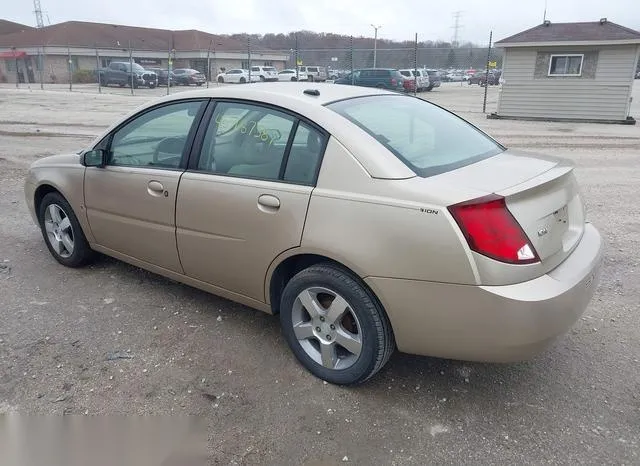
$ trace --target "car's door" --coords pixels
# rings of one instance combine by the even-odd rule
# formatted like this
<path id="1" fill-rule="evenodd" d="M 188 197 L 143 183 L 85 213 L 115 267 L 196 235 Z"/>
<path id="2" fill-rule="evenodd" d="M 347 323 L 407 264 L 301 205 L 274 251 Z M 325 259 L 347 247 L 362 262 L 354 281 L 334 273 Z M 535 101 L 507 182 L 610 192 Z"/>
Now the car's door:
<path id="1" fill-rule="evenodd" d="M 109 250 L 170 270 L 181 272 L 175 241 L 175 204 L 179 180 L 186 167 L 187 153 L 207 100 L 199 99 L 166 103 L 138 114 L 116 129 L 99 144 L 108 152 L 107 165 L 101 168 L 87 167 L 85 174 L 84 190 L 86 211 L 91 230 L 97 244 Z"/>
<path id="2" fill-rule="evenodd" d="M 326 134 L 314 125 L 276 108 L 247 102 L 221 101 L 216 104 L 215 110 L 206 128 L 198 160 L 190 161 L 189 170 L 183 174 L 177 199 L 176 234 L 180 259 L 186 275 L 238 294 L 265 302 L 264 281 L 268 267 L 279 254 L 300 244 L 308 205 L 326 143 Z"/>

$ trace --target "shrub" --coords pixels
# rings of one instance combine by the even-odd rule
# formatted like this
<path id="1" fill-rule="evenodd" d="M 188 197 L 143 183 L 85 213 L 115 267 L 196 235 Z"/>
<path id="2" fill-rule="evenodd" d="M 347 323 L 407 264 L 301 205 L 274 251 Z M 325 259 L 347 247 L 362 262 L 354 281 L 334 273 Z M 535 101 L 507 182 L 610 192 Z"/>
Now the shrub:
<path id="1" fill-rule="evenodd" d="M 93 70 L 76 70 L 73 74 L 73 83 L 94 83 L 97 81 L 95 73 Z"/>

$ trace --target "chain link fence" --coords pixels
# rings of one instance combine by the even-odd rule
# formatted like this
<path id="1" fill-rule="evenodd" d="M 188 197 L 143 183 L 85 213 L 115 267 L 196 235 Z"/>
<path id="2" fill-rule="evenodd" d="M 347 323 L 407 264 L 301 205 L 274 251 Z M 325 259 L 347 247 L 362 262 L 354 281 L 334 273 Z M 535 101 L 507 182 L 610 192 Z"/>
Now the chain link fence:
<path id="1" fill-rule="evenodd" d="M 246 44 L 246 47 L 229 49 L 213 40 L 196 49 L 175 51 L 168 42 L 165 47 L 140 41 L 117 45 L 96 43 L 83 47 L 70 47 L 46 45 L 32 49 L 22 55 L 0 61 L 5 67 L 0 69 L 0 81 L 7 82 L 15 81 L 15 85 L 45 88 L 67 88 L 71 91 L 81 91 L 144 93 L 151 89 L 161 87 L 168 94 L 194 85 L 208 87 L 230 82 L 225 75 L 232 70 L 246 70 L 237 83 L 248 83 L 263 79 L 264 69 L 272 67 L 278 73 L 284 70 L 298 70 L 318 67 L 325 71 L 329 81 L 345 77 L 354 70 L 365 68 L 376 68 L 437 70 L 442 82 L 481 83 L 496 84 L 502 64 L 502 51 L 489 47 L 464 46 L 452 47 L 448 44 L 417 41 L 417 35 L 404 42 L 326 35 L 312 35 L 301 33 L 288 35 L 278 42 L 279 49 L 264 40 L 249 37 L 236 43 Z M 197 81 L 178 76 L 184 68 L 198 71 L 202 77 Z M 275 79 L 286 80 L 287 76 L 276 76 Z M 289 48 L 282 47 L 285 42 Z"/>

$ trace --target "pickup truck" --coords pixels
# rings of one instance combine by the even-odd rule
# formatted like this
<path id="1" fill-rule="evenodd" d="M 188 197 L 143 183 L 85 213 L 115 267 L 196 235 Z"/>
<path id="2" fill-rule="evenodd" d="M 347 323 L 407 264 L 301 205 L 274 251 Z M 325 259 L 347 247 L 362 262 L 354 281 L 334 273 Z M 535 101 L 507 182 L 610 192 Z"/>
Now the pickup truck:
<path id="1" fill-rule="evenodd" d="M 140 65 L 136 63 L 132 65 L 128 62 L 111 62 L 108 67 L 99 70 L 100 76 L 100 82 L 102 86 L 117 85 L 121 87 L 127 86 L 131 86 L 133 81 L 133 87 L 138 87 L 142 86 L 151 88 L 155 88 L 158 84 L 158 78 L 155 72 L 146 70 Z"/>

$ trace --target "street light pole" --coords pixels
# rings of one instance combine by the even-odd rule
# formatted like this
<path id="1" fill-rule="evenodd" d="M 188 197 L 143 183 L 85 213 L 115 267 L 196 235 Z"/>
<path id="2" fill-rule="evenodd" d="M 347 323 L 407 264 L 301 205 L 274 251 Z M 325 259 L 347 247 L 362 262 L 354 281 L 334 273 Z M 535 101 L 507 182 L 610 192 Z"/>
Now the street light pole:
<path id="1" fill-rule="evenodd" d="M 371 25 L 374 29 L 375 32 L 374 37 L 374 51 L 373 66 L 375 69 L 377 62 L 377 44 L 378 30 L 383 26 L 381 25 L 377 25 L 371 24 Z"/>

